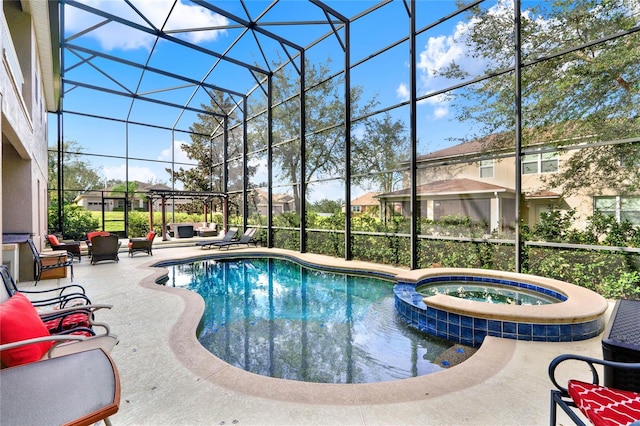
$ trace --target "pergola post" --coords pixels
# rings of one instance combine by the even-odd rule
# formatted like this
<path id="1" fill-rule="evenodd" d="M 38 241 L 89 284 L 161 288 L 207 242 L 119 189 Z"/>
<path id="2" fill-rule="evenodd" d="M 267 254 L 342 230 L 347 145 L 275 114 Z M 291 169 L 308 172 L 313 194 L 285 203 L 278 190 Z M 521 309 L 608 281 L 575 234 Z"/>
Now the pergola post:
<path id="1" fill-rule="evenodd" d="M 167 231 L 166 220 L 166 211 L 165 196 L 161 196 L 161 200 L 162 224 L 162 241 L 167 241 L 167 234 L 166 236 Z"/>

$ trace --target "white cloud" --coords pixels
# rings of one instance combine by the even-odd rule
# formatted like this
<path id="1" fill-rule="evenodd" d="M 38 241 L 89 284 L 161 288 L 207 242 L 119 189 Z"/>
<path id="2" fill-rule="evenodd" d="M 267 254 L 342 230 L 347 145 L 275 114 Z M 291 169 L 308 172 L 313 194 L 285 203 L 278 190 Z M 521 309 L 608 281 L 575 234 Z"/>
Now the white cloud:
<path id="1" fill-rule="evenodd" d="M 440 107 L 436 107 L 433 114 L 435 119 L 439 119 L 444 117 L 448 115 L 449 111 L 447 107 L 441 106 Z"/>
<path id="2" fill-rule="evenodd" d="M 164 29 L 173 30 L 214 27 L 227 25 L 229 21 L 224 17 L 198 6 L 185 4 L 180 0 L 171 11 L 174 0 L 133 0 L 134 6 L 158 28 L 162 27 L 170 10 L 171 15 Z M 155 39 L 153 35 L 122 25 L 114 23 L 108 23 L 86 34 L 85 37 L 91 37 L 97 40 L 103 49 L 108 51 L 116 49 L 131 50 L 140 48 L 149 49 Z M 85 4 L 144 26 L 149 26 L 128 4 L 122 1 L 104 0 L 80 0 Z M 104 20 L 102 17 L 91 15 L 71 6 L 66 6 L 65 11 L 65 27 L 72 33 L 82 31 Z M 194 43 L 199 43 L 217 39 L 225 30 L 176 33 L 175 36 Z M 117 25 L 117 31 L 114 30 Z"/>
<path id="3" fill-rule="evenodd" d="M 194 161 L 189 159 L 186 153 L 182 148 L 182 144 L 186 144 L 187 142 L 180 140 L 174 140 L 173 147 L 169 147 L 161 151 L 157 159 L 161 161 L 174 161 L 177 163 L 191 163 Z M 182 165 L 180 166 L 187 169 L 192 167 Z M 172 150 L 176 151 L 175 152 L 175 157 L 172 157 Z"/>
<path id="4" fill-rule="evenodd" d="M 408 87 L 403 83 L 401 83 L 396 90 L 396 93 L 398 98 L 403 101 L 408 100 L 410 95 Z"/>
<path id="5" fill-rule="evenodd" d="M 145 167 L 129 166 L 129 181 L 154 182 L 158 180 L 156 175 L 150 168 Z M 126 165 L 123 164 L 118 166 L 104 166 L 102 169 L 104 176 L 107 180 L 120 180 L 124 181 L 126 177 Z"/>

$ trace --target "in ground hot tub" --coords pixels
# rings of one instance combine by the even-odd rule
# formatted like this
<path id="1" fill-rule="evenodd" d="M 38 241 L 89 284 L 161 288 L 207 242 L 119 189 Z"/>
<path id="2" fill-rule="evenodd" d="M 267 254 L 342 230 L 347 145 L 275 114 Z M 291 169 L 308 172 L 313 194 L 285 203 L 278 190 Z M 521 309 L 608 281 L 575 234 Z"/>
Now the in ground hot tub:
<path id="1" fill-rule="evenodd" d="M 397 283 L 394 288 L 396 310 L 410 325 L 428 333 L 462 344 L 479 347 L 486 335 L 521 340 L 555 342 L 577 341 L 596 337 L 603 331 L 605 323 L 604 314 L 608 306 L 607 301 L 595 292 L 566 282 L 537 276 L 492 270 L 457 268 L 434 268 L 406 272 L 397 276 Z M 470 286 L 501 289 L 512 288 L 514 294 L 524 291 L 539 295 L 549 302 L 542 304 L 502 303 L 498 304 L 452 296 L 435 291 L 432 296 L 419 294 L 416 289 L 427 285 L 435 281 L 443 287 Z"/>

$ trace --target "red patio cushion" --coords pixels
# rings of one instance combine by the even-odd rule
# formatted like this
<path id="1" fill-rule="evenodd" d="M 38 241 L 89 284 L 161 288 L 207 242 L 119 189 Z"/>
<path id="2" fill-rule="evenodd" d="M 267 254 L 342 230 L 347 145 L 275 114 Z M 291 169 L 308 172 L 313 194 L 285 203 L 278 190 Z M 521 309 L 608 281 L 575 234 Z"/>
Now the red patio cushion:
<path id="1" fill-rule="evenodd" d="M 0 304 L 0 344 L 5 344 L 35 338 L 49 336 L 49 332 L 40 318 L 36 310 L 27 297 L 20 293 L 16 293 L 6 301 Z M 37 361 L 50 349 L 54 342 L 41 342 L 3 351 L 0 352 L 0 358 L 5 365 L 9 367 Z"/>
<path id="2" fill-rule="evenodd" d="M 150 232 L 146 235 L 146 239 L 149 240 L 153 240 L 155 237 L 155 233 L 156 232 L 152 231 Z"/>
<path id="3" fill-rule="evenodd" d="M 579 408 L 589 419 L 596 426 L 628 425 L 633 422 L 640 419 L 640 393 L 615 389 L 574 380 L 569 380 L 568 385 L 568 392 L 570 396 Z"/>
<path id="4" fill-rule="evenodd" d="M 91 325 L 89 321 L 89 314 L 85 312 L 76 313 L 65 316 L 62 318 L 57 318 L 44 321 L 45 326 L 49 332 L 51 334 L 74 328 L 81 327 L 91 328 Z"/>
<path id="5" fill-rule="evenodd" d="M 48 236 L 49 243 L 53 246 L 57 246 L 61 244 L 60 243 L 56 236 L 52 234 Z"/>

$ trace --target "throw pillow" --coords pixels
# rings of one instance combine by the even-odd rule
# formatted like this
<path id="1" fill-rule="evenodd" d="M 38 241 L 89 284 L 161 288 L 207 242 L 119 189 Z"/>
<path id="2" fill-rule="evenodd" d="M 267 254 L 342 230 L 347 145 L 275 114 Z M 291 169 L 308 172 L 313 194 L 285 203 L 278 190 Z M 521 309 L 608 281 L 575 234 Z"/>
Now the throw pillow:
<path id="1" fill-rule="evenodd" d="M 46 327 L 40 318 L 36 310 L 27 297 L 20 293 L 15 293 L 11 298 L 0 304 L 0 344 L 6 344 L 33 338 L 48 336 L 50 335 Z M 3 351 L 0 352 L 0 358 L 5 365 L 9 367 L 37 361 L 50 349 L 54 342 L 43 342 L 26 345 L 16 348 Z"/>

